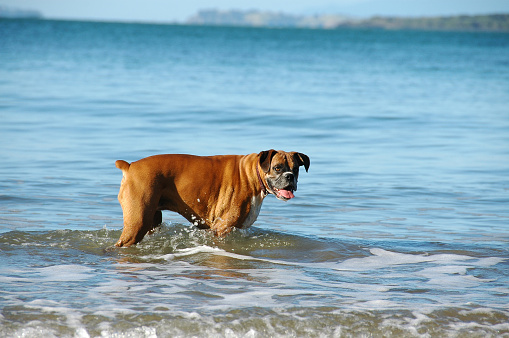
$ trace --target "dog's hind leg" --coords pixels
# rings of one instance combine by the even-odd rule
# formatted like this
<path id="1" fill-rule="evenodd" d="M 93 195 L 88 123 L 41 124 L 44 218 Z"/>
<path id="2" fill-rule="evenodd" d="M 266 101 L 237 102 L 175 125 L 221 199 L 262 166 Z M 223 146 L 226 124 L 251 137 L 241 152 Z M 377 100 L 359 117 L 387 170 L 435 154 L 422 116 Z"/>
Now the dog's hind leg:
<path id="1" fill-rule="evenodd" d="M 119 239 L 115 245 L 119 247 L 134 245 L 141 241 L 146 234 L 162 222 L 162 211 L 156 210 L 157 202 L 155 204 L 155 196 L 150 196 L 149 198 L 145 199 L 138 195 L 133 202 L 131 198 L 119 199 L 123 210 L 124 225 L 122 233 Z"/>
<path id="2" fill-rule="evenodd" d="M 161 225 L 162 221 L 162 212 L 159 210 L 158 209 L 155 213 L 153 223 L 153 229 L 154 229 Z"/>
<path id="3" fill-rule="evenodd" d="M 129 211 L 131 209 L 124 208 L 124 225 L 121 236 L 115 245 L 118 247 L 129 246 L 133 245 L 141 241 L 146 233 L 150 230 L 152 225 L 152 220 L 149 224 L 145 224 L 143 215 L 139 214 Z"/>
<path id="4" fill-rule="evenodd" d="M 149 230 L 148 234 L 153 234 L 158 227 L 162 224 L 162 212 L 159 210 L 158 209 L 155 213 L 151 230 Z"/>

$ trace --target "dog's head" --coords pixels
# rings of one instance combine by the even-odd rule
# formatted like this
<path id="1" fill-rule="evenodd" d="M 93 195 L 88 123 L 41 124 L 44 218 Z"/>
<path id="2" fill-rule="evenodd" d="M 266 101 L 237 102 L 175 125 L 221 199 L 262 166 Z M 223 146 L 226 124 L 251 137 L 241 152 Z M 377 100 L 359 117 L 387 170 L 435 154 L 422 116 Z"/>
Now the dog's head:
<path id="1" fill-rule="evenodd" d="M 297 185 L 299 173 L 299 167 L 304 166 L 307 173 L 310 165 L 310 161 L 308 156 L 304 154 L 296 152 L 288 152 L 272 150 L 259 152 L 259 165 L 264 174 L 264 179 L 268 192 L 274 194 L 278 199 L 286 201 L 294 197 L 293 192 L 297 190 Z"/>

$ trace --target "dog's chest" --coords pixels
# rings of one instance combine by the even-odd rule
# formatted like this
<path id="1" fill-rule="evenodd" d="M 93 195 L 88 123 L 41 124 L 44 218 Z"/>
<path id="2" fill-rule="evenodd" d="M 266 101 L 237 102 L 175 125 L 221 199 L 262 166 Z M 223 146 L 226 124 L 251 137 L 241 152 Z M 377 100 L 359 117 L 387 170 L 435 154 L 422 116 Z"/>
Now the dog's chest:
<path id="1" fill-rule="evenodd" d="M 262 206 L 263 198 L 259 195 L 252 197 L 251 202 L 250 210 L 247 217 L 243 223 L 241 228 L 247 228 L 251 226 L 256 220 L 258 216 Z"/>

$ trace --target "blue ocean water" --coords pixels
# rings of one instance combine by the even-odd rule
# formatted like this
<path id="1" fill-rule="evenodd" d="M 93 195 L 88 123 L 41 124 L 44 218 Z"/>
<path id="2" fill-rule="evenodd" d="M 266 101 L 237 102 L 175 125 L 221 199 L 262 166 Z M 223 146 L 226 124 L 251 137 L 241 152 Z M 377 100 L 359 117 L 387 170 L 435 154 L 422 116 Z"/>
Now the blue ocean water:
<path id="1" fill-rule="evenodd" d="M 232 337 L 301 336 L 509 336 L 509 229 L 509 35 L 497 33 L 276 29 L 18 20 L 1 20 L 0 25 L 0 277 L 0 330 L 4 336 L 228 336 Z M 113 165 L 116 159 L 132 161 L 158 153 L 246 154 L 274 148 L 305 153 L 312 159 L 309 173 L 301 173 L 296 198 L 286 203 L 267 197 L 255 226 L 221 239 L 194 228 L 176 213 L 163 213 L 164 226 L 133 249 L 111 249 L 122 229 L 122 211 L 116 199 L 122 173 Z"/>

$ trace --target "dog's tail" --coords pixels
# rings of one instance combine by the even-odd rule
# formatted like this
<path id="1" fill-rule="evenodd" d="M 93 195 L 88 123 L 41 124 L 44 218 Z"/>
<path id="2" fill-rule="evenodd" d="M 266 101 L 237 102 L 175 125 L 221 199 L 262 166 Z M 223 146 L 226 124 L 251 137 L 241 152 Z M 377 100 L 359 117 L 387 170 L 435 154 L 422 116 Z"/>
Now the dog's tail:
<path id="1" fill-rule="evenodd" d="M 117 160 L 115 163 L 116 167 L 121 170 L 124 176 L 128 171 L 130 167 L 130 164 L 127 162 L 123 160 Z"/>

